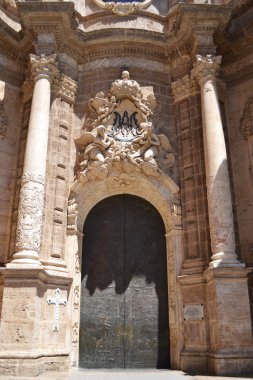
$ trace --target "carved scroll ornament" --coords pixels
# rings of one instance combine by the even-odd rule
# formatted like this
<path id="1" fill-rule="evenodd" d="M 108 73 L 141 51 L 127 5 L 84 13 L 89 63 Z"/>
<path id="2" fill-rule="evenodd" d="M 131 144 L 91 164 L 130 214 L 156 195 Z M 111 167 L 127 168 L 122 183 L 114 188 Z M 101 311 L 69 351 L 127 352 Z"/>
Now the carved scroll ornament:
<path id="1" fill-rule="evenodd" d="M 106 10 L 109 10 L 116 14 L 121 15 L 119 16 L 124 16 L 134 12 L 134 11 L 139 10 L 145 9 L 152 4 L 152 0 L 135 0 L 137 1 L 125 0 L 120 1 L 114 0 L 109 1 L 107 0 L 94 0 L 95 3 L 100 7 Z"/>
<path id="2" fill-rule="evenodd" d="M 89 103 L 93 113 L 94 118 L 91 124 L 89 119 L 85 132 L 76 141 L 77 148 L 76 179 L 83 183 L 92 180 L 102 180 L 108 177 L 113 168 L 117 169 L 120 173 L 130 173 L 133 171 L 138 171 L 150 176 L 158 177 L 170 167 L 174 165 L 174 156 L 171 145 L 168 138 L 163 134 L 156 134 L 151 118 L 157 105 L 156 101 L 151 93 L 145 100 L 140 87 L 136 81 L 130 80 L 128 71 L 123 71 L 121 80 L 116 80 L 112 85 L 109 95 L 106 97 L 102 92 L 98 93 L 94 99 L 91 99 Z M 92 131 L 88 131 L 91 127 Z"/>

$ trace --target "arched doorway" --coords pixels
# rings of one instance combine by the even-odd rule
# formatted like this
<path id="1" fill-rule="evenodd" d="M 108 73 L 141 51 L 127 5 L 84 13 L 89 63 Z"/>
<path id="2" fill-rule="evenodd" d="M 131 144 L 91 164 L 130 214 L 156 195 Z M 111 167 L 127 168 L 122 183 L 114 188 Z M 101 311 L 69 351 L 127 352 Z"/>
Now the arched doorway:
<path id="1" fill-rule="evenodd" d="M 81 297 L 79 366 L 85 368 L 170 368 L 169 354 L 167 269 L 165 233 L 164 223 L 158 211 L 149 203 L 143 199 L 133 195 L 121 194 L 104 199 L 95 206 L 87 216 L 84 226 Z"/>

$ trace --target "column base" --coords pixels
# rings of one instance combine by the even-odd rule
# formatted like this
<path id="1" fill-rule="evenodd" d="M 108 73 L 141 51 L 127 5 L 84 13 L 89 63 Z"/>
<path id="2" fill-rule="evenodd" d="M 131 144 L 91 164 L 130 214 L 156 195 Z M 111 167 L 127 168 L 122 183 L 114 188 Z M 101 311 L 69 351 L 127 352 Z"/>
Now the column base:
<path id="1" fill-rule="evenodd" d="M 29 250 L 23 250 L 14 254 L 13 257 L 12 261 L 5 266 L 10 268 L 22 266 L 27 268 L 27 266 L 34 268 L 41 268 L 42 266 L 39 260 L 39 255 L 37 251 Z"/>
<path id="2" fill-rule="evenodd" d="M 209 268 L 244 268 L 245 266 L 245 264 L 240 262 L 237 257 L 235 253 L 231 252 L 219 252 L 211 256 L 211 261 L 209 264 Z"/>
<path id="3" fill-rule="evenodd" d="M 69 369 L 69 356 L 66 354 L 62 354 L 58 356 L 53 356 L 49 355 L 47 356 L 44 352 L 37 355 L 35 354 L 32 358 L 27 355 L 16 357 L 12 354 L 9 358 L 2 358 L 0 355 L 0 375 L 9 376 L 15 376 L 20 379 L 20 377 L 35 377 L 46 372 L 52 371 L 56 372 L 55 378 L 58 378 L 57 372 L 67 372 Z"/>
<path id="4" fill-rule="evenodd" d="M 208 356 L 208 367 L 210 372 L 216 375 L 233 375 L 250 373 L 253 369 L 253 346 L 252 329 L 248 287 L 248 275 L 251 270 L 250 268 L 230 267 L 219 267 L 215 268 L 208 268 L 204 273 L 204 277 L 206 281 L 207 306 L 210 340 L 210 350 Z"/>
<path id="5" fill-rule="evenodd" d="M 58 371 L 67 370 L 69 366 L 69 345 L 68 340 L 71 333 L 71 328 L 68 315 L 71 305 L 69 298 L 70 287 L 72 280 L 69 274 L 64 273 L 53 274 L 49 273 L 43 268 L 24 267 L 19 264 L 16 268 L 11 262 L 7 268 L 0 268 L 1 279 L 3 292 L 0 300 L 1 310 L 1 318 L 0 331 L 1 341 L 0 364 L 0 374 L 20 377 L 23 376 L 36 376 L 43 372 L 50 371 Z M 49 298 L 54 298 L 55 291 L 58 287 L 61 291 L 61 297 L 68 302 L 66 306 L 62 305 L 59 306 L 58 324 L 59 328 L 55 332 L 55 314 L 54 305 L 48 303 Z"/>

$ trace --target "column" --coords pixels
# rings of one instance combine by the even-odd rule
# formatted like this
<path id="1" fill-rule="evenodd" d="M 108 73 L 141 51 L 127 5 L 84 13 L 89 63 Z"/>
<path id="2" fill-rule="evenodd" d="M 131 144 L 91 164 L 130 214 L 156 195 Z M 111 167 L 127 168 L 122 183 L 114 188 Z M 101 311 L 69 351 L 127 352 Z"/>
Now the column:
<path id="1" fill-rule="evenodd" d="M 197 55 L 195 64 L 192 73 L 200 85 L 201 91 L 202 118 L 205 161 L 208 204 L 209 222 L 211 239 L 212 253 L 211 261 L 209 265 L 210 268 L 221 267 L 232 267 L 245 266 L 239 262 L 235 252 L 235 246 L 234 227 L 232 209 L 231 191 L 228 171 L 227 156 L 223 129 L 216 86 L 216 78 L 220 67 L 221 57 L 217 57 L 209 55 L 205 56 Z"/>
<path id="2" fill-rule="evenodd" d="M 16 252 L 10 265 L 17 264 L 23 264 L 31 266 L 40 266 L 39 256 L 41 241 L 43 211 L 44 209 L 44 193 L 47 153 L 50 107 L 51 81 L 57 74 L 57 69 L 55 63 L 56 54 L 48 56 L 42 55 L 40 56 L 30 55 L 31 73 L 34 83 L 34 87 L 29 125 L 26 146 L 21 184 L 16 237 Z"/>

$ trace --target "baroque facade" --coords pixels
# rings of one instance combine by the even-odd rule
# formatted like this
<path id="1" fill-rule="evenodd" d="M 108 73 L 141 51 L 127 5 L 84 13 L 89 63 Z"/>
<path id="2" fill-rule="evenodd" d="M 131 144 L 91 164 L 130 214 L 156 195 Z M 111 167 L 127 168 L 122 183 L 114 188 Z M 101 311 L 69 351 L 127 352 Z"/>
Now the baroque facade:
<path id="1" fill-rule="evenodd" d="M 167 368 L 224 375 L 238 375 L 253 373 L 253 344 L 252 331 L 253 309 L 253 212 L 253 80 L 252 63 L 253 7 L 251 1 L 241 0 L 178 1 L 172 0 L 105 1 L 101 0 L 47 1 L 24 1 L 2 0 L 0 4 L 0 262 L 0 374 L 19 376 L 33 376 L 44 372 L 91 366 L 113 367 L 160 366 L 151 346 L 167 357 Z M 124 211 L 122 239 L 116 231 L 119 210 L 112 216 L 112 203 L 89 224 L 98 206 L 111 199 L 122 199 Z M 103 350 L 110 350 L 114 344 L 124 346 L 123 361 L 109 361 Z M 163 248 L 152 234 L 158 224 L 162 224 L 159 241 L 164 239 L 165 265 L 154 265 Z M 137 290 L 143 294 L 142 313 L 151 316 L 150 320 L 135 315 L 134 295 Z M 123 286 L 114 264 L 119 246 L 123 247 Z M 130 363 L 125 347 L 133 353 L 147 352 L 147 362 Z M 103 246 L 113 247 L 116 255 L 96 260 L 88 255 L 110 255 Z M 113 304 L 124 299 L 123 323 L 120 308 L 113 314 Z M 166 301 L 158 295 L 161 282 L 165 283 Z M 168 341 L 161 349 L 160 337 L 168 329 Z M 149 246 L 159 247 L 155 257 L 149 256 Z M 90 364 L 82 364 L 87 351 L 92 357 Z M 136 253 L 127 257 L 127 243 L 133 240 L 130 250 Z M 114 302 L 106 293 L 113 283 Z M 131 203 L 131 219 L 126 212 L 127 202 Z M 88 321 L 87 310 L 93 313 L 93 322 Z M 143 220 L 139 215 L 141 208 L 147 210 Z M 94 294 L 100 294 L 98 300 L 89 304 Z M 153 331 L 157 322 L 159 338 Z M 131 318 L 126 322 L 129 304 Z M 126 280 L 131 261 L 131 276 Z M 152 261 L 153 271 L 145 264 Z M 152 320 L 157 307 L 159 315 Z M 165 316 L 161 323 L 161 308 Z M 133 291 L 127 300 L 129 288 Z"/>

